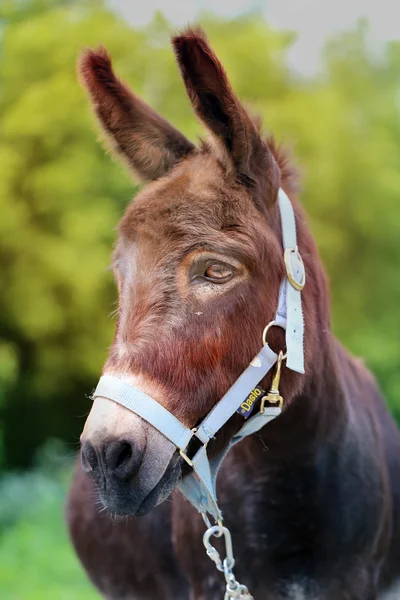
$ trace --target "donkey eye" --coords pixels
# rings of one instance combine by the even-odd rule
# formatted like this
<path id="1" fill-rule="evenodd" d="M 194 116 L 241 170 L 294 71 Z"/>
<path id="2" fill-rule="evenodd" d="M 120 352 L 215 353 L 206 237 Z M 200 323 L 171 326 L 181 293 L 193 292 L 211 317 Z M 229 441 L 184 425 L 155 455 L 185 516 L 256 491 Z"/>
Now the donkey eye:
<path id="1" fill-rule="evenodd" d="M 224 284 L 234 278 L 238 271 L 238 268 L 222 260 L 219 260 L 213 257 L 205 256 L 194 261 L 191 265 L 189 271 L 189 280 L 194 284 L 200 284 L 205 282 L 213 284 Z"/>
<path id="2" fill-rule="evenodd" d="M 215 283 L 223 283 L 229 281 L 233 276 L 233 270 L 228 265 L 220 263 L 213 263 L 208 266 L 204 272 L 204 278 L 209 281 Z"/>

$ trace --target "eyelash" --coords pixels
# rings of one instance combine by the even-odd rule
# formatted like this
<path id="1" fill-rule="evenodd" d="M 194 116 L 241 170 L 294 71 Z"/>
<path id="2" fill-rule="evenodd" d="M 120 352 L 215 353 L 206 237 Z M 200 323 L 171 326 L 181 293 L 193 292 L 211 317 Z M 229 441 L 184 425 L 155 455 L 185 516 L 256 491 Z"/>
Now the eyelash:
<path id="1" fill-rule="evenodd" d="M 203 276 L 208 280 L 212 282 L 218 283 L 222 283 L 228 281 L 233 277 L 234 273 L 233 269 L 228 265 L 224 263 L 211 263 L 205 268 Z M 219 276 L 214 277 L 207 275 L 207 271 L 212 267 L 216 268 L 218 274 L 218 268 L 220 268 L 222 272 L 223 270 L 228 271 L 228 276 L 217 277 Z"/>
<path id="2" fill-rule="evenodd" d="M 192 283 L 198 282 L 205 282 L 216 285 L 227 283 L 229 281 L 233 278 L 237 269 L 231 265 L 215 258 L 204 259 L 200 259 L 192 264 L 189 270 L 189 278 Z M 213 273 L 207 273 L 208 269 L 212 271 L 213 267 L 215 272 L 213 277 Z M 227 274 L 224 276 L 224 272 Z M 222 274 L 222 276 L 217 276 Z"/>

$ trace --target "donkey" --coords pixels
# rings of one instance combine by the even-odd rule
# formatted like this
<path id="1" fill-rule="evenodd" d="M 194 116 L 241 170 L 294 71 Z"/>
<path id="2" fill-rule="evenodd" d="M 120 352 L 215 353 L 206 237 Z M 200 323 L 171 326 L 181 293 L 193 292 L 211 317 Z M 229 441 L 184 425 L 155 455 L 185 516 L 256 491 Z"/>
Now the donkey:
<path id="1" fill-rule="evenodd" d="M 201 29 L 190 28 L 173 38 L 173 46 L 192 107 L 210 135 L 196 147 L 116 78 L 106 49 L 84 51 L 79 64 L 80 76 L 111 148 L 147 185 L 128 208 L 119 225 L 113 268 L 119 292 L 119 310 L 115 336 L 103 373 L 115 375 L 149 394 L 187 426 L 193 429 L 224 394 L 260 348 L 263 327 L 275 317 L 280 283 L 285 275 L 277 197 L 280 186 L 294 205 L 299 247 L 308 275 L 303 293 L 305 372 L 303 376 L 283 367 L 280 390 L 284 400 L 282 415 L 232 448 L 225 459 L 218 480 L 218 495 L 223 514 L 231 529 L 236 557 L 236 574 L 258 600 L 392 600 L 400 598 L 400 437 L 372 376 L 360 361 L 346 352 L 332 335 L 326 276 L 297 196 L 297 175 L 286 152 L 270 138 L 262 138 L 258 121 L 251 117 L 234 94 L 224 70 Z M 201 517 L 175 487 L 190 471 L 173 444 L 148 422 L 108 398 L 96 398 L 81 437 L 82 448 L 68 500 L 67 515 L 71 539 L 89 577 L 105 598 L 116 600 L 209 600 L 223 597 L 224 579 L 204 552 L 201 542 L 205 527 Z M 208 445 L 211 457 L 241 428 L 244 417 L 236 413 Z M 269 341 L 276 350 L 284 348 L 283 331 L 272 328 Z M 270 373 L 261 384 L 266 390 L 272 381 Z"/>

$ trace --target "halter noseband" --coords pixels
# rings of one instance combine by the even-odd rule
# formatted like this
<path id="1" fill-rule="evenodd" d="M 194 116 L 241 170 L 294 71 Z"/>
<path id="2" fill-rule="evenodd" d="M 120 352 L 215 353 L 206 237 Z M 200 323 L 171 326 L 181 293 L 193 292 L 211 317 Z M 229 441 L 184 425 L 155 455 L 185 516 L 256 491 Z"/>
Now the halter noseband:
<path id="1" fill-rule="evenodd" d="M 219 454 L 210 460 L 207 454 L 207 446 L 209 442 L 238 409 L 243 401 L 272 368 L 278 359 L 278 355 L 271 350 L 264 336 L 262 348 L 226 393 L 203 420 L 197 428 L 191 430 L 185 426 L 170 412 L 147 394 L 116 377 L 106 375 L 101 377 L 93 396 L 93 400 L 100 396 L 118 403 L 132 411 L 152 425 L 175 445 L 192 470 L 179 484 L 179 489 L 197 509 L 209 525 L 207 513 L 211 515 L 219 525 L 210 528 L 205 534 L 204 541 L 208 555 L 219 565 L 214 550 L 208 541 L 210 535 L 224 534 L 228 549 L 230 541 L 229 530 L 222 526 L 222 515 L 216 498 L 216 481 L 218 472 L 224 458 L 231 447 L 245 437 L 258 431 L 281 413 L 281 407 L 262 405 L 261 410 L 256 414 L 248 419 L 239 431 Z M 303 346 L 304 322 L 301 301 L 301 292 L 305 283 L 305 270 L 297 245 L 296 227 L 294 211 L 289 198 L 283 190 L 279 188 L 278 199 L 281 219 L 282 237 L 286 275 L 280 286 L 278 308 L 274 321 L 267 326 L 276 325 L 286 330 L 287 368 L 300 373 L 304 373 L 304 350 Z M 193 436 L 203 444 L 191 460 L 187 455 L 186 449 Z"/>

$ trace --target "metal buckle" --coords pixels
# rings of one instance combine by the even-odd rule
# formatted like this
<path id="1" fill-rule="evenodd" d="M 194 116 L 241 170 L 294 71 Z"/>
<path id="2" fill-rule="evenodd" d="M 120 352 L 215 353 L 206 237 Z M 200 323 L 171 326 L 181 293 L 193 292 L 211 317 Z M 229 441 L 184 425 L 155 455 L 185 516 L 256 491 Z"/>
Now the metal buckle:
<path id="1" fill-rule="evenodd" d="M 192 461 L 185 453 L 181 448 L 180 451 L 179 451 L 182 458 L 186 461 L 189 466 L 193 467 L 193 463 Z"/>
<path id="2" fill-rule="evenodd" d="M 211 523 L 206 512 L 202 512 L 200 513 L 202 517 L 204 522 L 209 530 L 216 527 L 219 527 L 219 531 L 218 533 L 214 533 L 212 534 L 216 536 L 214 537 L 220 537 L 222 536 L 224 532 L 223 531 L 224 527 L 222 517 L 218 518 L 217 517 L 216 524 L 213 526 Z"/>
<path id="3" fill-rule="evenodd" d="M 304 288 L 306 280 L 306 276 L 304 264 L 301 256 L 296 245 L 296 247 L 292 248 L 286 248 L 284 252 L 284 259 L 286 270 L 287 279 L 288 279 L 290 283 L 296 290 L 300 291 Z M 291 259 L 291 254 L 295 254 L 302 267 L 302 278 L 300 282 L 295 279 L 292 268 Z"/>
<path id="4" fill-rule="evenodd" d="M 285 326 L 273 320 L 265 327 L 262 336 L 262 343 L 264 347 L 267 343 L 267 339 L 266 338 L 267 334 L 271 327 L 275 326 L 279 327 L 284 330 L 285 330 Z M 282 360 L 287 358 L 287 353 L 283 353 Z"/>
<path id="5" fill-rule="evenodd" d="M 282 351 L 280 351 L 277 360 L 275 373 L 273 377 L 271 387 L 268 393 L 263 396 L 261 400 L 260 411 L 262 413 L 264 413 L 265 403 L 269 402 L 273 404 L 279 403 L 279 407 L 282 411 L 283 402 L 283 398 L 280 394 L 279 390 L 279 386 L 281 374 L 282 363 L 285 358 Z"/>
<path id="6" fill-rule="evenodd" d="M 181 449 L 179 449 L 180 456 L 186 461 L 189 466 L 193 467 L 193 462 L 185 452 Z M 191 429 L 192 433 L 194 434 L 196 433 L 198 428 L 196 427 L 195 427 Z M 208 441 L 202 446 L 206 448 L 208 444 Z M 198 451 L 197 449 L 196 453 L 196 455 Z"/>

